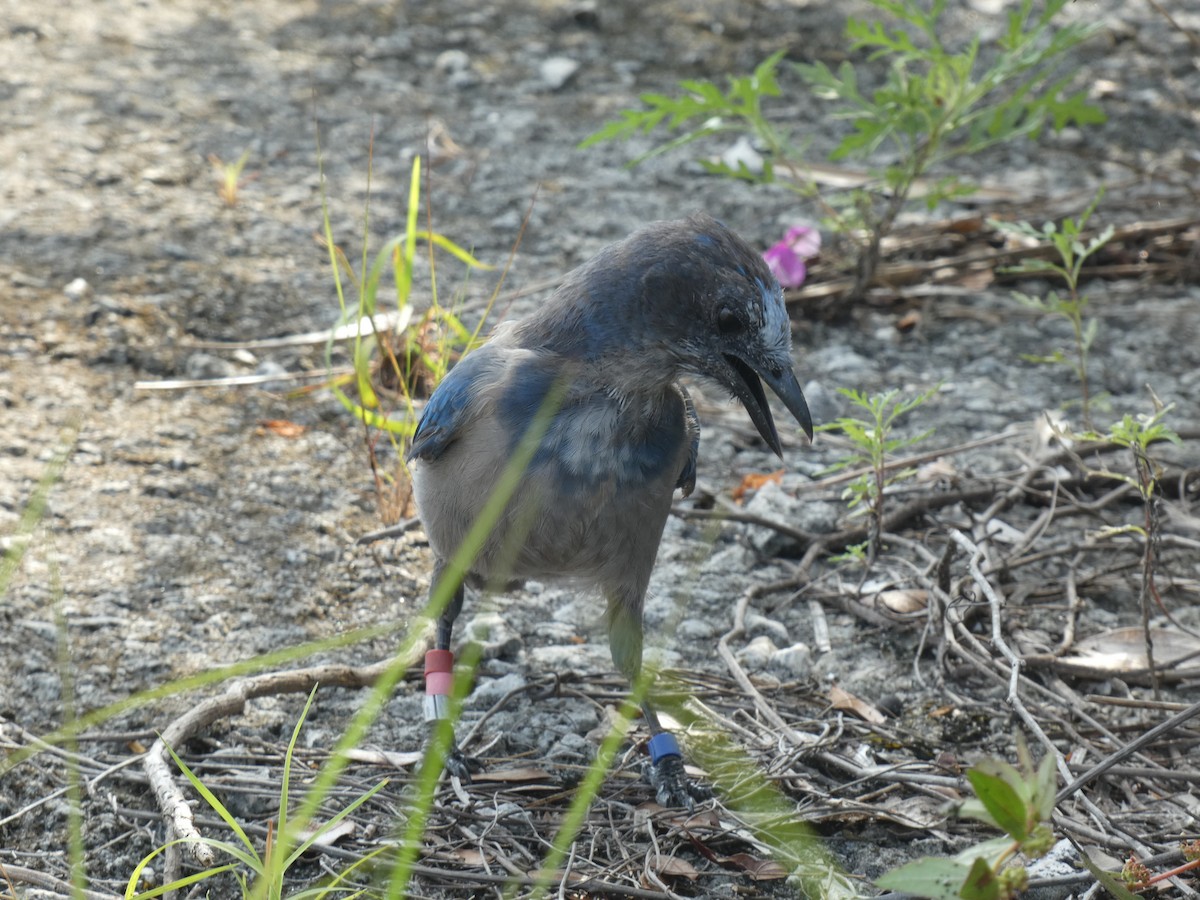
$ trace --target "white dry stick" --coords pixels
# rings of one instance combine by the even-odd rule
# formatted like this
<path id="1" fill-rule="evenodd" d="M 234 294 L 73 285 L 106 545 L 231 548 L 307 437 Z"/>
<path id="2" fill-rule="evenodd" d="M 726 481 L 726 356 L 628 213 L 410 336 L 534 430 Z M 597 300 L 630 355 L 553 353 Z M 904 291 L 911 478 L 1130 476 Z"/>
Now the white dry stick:
<path id="1" fill-rule="evenodd" d="M 1064 757 L 1026 708 L 1019 695 L 1019 682 L 1023 661 L 1009 646 L 1004 638 L 1001 617 L 1002 598 L 980 570 L 979 563 L 983 556 L 983 551 L 963 533 L 957 529 L 952 529 L 950 535 L 955 542 L 970 555 L 968 568 L 972 578 L 988 600 L 991 622 L 991 638 L 993 645 L 1009 663 L 1010 670 L 1007 700 L 1018 716 L 1048 751 L 1054 755 L 1057 769 L 1065 781 L 1070 782 L 1072 775 Z"/>
<path id="2" fill-rule="evenodd" d="M 950 535 L 959 546 L 970 554 L 968 568 L 973 579 L 987 598 L 991 616 L 993 645 L 1010 663 L 1010 673 L 1008 701 L 1018 717 L 1054 757 L 1057 769 L 1065 783 L 1072 783 L 1072 775 L 1064 757 L 1026 708 L 1019 694 L 1020 670 L 1023 662 L 1008 645 L 1003 636 L 1000 615 L 1001 599 L 998 593 L 981 571 L 979 564 L 984 552 L 958 529 L 952 529 Z M 1083 806 L 1097 821 L 1105 823 L 1111 831 L 1120 834 L 1143 856 L 1152 855 L 1152 851 L 1134 836 L 1118 826 L 1086 797 L 1081 794 L 1078 799 Z"/>
<path id="3" fill-rule="evenodd" d="M 736 659 L 729 645 L 732 639 L 744 633 L 746 612 L 750 600 L 759 593 L 767 593 L 774 585 L 767 585 L 749 589 L 743 593 L 735 608 L 733 628 L 719 639 L 718 650 L 738 684 L 753 701 L 760 714 L 777 730 L 778 734 L 787 738 L 793 747 L 806 747 L 815 744 L 814 736 L 801 734 L 789 725 L 767 701 L 753 684 L 745 670 Z"/>
<path id="4" fill-rule="evenodd" d="M 222 694 L 200 702 L 165 728 L 143 759 L 143 766 L 155 795 L 160 810 L 172 834 L 186 840 L 196 862 L 206 868 L 216 863 L 213 848 L 201 841 L 188 800 L 173 777 L 166 747 L 177 748 L 194 735 L 221 718 L 242 713 L 247 701 L 256 697 L 288 693 L 309 693 L 315 685 L 361 687 L 372 684 L 393 665 L 411 665 L 413 661 L 389 659 L 366 666 L 324 665 L 304 669 L 270 673 L 231 682 Z"/>

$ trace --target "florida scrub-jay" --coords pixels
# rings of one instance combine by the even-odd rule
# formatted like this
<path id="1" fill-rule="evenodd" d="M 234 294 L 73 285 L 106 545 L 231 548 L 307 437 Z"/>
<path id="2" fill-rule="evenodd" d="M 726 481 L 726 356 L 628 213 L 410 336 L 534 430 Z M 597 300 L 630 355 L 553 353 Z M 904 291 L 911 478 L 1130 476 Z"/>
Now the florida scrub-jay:
<path id="1" fill-rule="evenodd" d="M 606 249 L 570 274 L 537 313 L 497 328 L 487 344 L 464 357 L 446 376 L 427 403 L 408 454 L 419 511 L 435 557 L 433 592 L 446 577 L 457 581 L 438 621 L 435 648 L 426 656 L 427 719 L 445 718 L 451 666 L 451 631 L 463 603 L 463 580 L 494 589 L 525 579 L 565 580 L 598 591 L 604 597 L 612 658 L 617 669 L 632 682 L 642 669 L 642 606 L 674 491 L 691 492 L 695 480 L 700 425 L 680 377 L 690 374 L 718 382 L 742 403 L 763 440 L 778 455 L 782 449 L 762 385 L 771 389 L 812 439 L 811 417 L 792 368 L 789 323 L 780 287 L 759 254 L 717 220 L 702 214 L 681 220 L 653 223 Z M 538 422 L 537 442 L 505 508 L 465 572 L 455 576 L 448 566 L 534 421 Z M 678 745 L 647 702 L 642 707 L 650 731 L 651 779 L 663 805 L 691 805 Z M 466 775 L 466 758 L 453 746 L 446 764 L 452 773 Z"/>

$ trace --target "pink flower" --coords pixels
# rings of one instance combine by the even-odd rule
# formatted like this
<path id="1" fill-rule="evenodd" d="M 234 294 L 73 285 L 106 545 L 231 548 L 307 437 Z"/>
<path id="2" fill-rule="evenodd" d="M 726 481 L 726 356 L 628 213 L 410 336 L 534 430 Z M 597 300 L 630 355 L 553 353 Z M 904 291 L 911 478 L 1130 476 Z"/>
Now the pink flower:
<path id="1" fill-rule="evenodd" d="M 769 268 L 784 288 L 794 288 L 800 286 L 805 280 L 807 272 L 805 261 L 817 255 L 820 249 L 821 239 L 819 231 L 811 226 L 797 225 L 788 229 L 783 239 L 768 249 L 763 256 Z"/>

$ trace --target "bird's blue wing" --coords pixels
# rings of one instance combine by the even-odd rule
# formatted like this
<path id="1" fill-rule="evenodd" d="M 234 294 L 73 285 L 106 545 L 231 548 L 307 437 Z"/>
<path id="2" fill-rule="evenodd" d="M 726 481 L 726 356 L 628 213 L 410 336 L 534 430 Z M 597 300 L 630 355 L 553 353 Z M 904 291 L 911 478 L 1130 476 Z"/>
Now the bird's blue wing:
<path id="1" fill-rule="evenodd" d="M 430 398 L 418 423 L 406 460 L 421 459 L 437 459 L 458 436 L 461 429 L 471 416 L 469 411 L 473 398 L 495 369 L 493 355 L 486 346 L 466 356 L 445 376 Z"/>

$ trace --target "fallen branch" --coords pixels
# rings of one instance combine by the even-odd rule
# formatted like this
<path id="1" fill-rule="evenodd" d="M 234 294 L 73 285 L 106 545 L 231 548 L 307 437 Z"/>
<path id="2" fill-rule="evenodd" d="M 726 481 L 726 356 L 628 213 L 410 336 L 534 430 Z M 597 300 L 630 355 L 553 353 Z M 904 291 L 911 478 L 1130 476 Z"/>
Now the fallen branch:
<path id="1" fill-rule="evenodd" d="M 395 658 L 360 667 L 333 664 L 260 675 L 230 682 L 223 693 L 203 701 L 169 724 L 155 741 L 143 759 L 143 767 L 148 777 L 160 810 L 170 833 L 190 842 L 191 853 L 200 866 L 209 867 L 215 863 L 215 854 L 211 847 L 201 842 L 192 811 L 186 798 L 173 777 L 166 747 L 176 748 L 219 719 L 242 713 L 248 700 L 258 697 L 292 693 L 308 694 L 317 685 L 361 688 L 371 685 L 385 672 L 397 665 L 408 667 L 416 662 L 415 655 L 411 660 Z"/>

